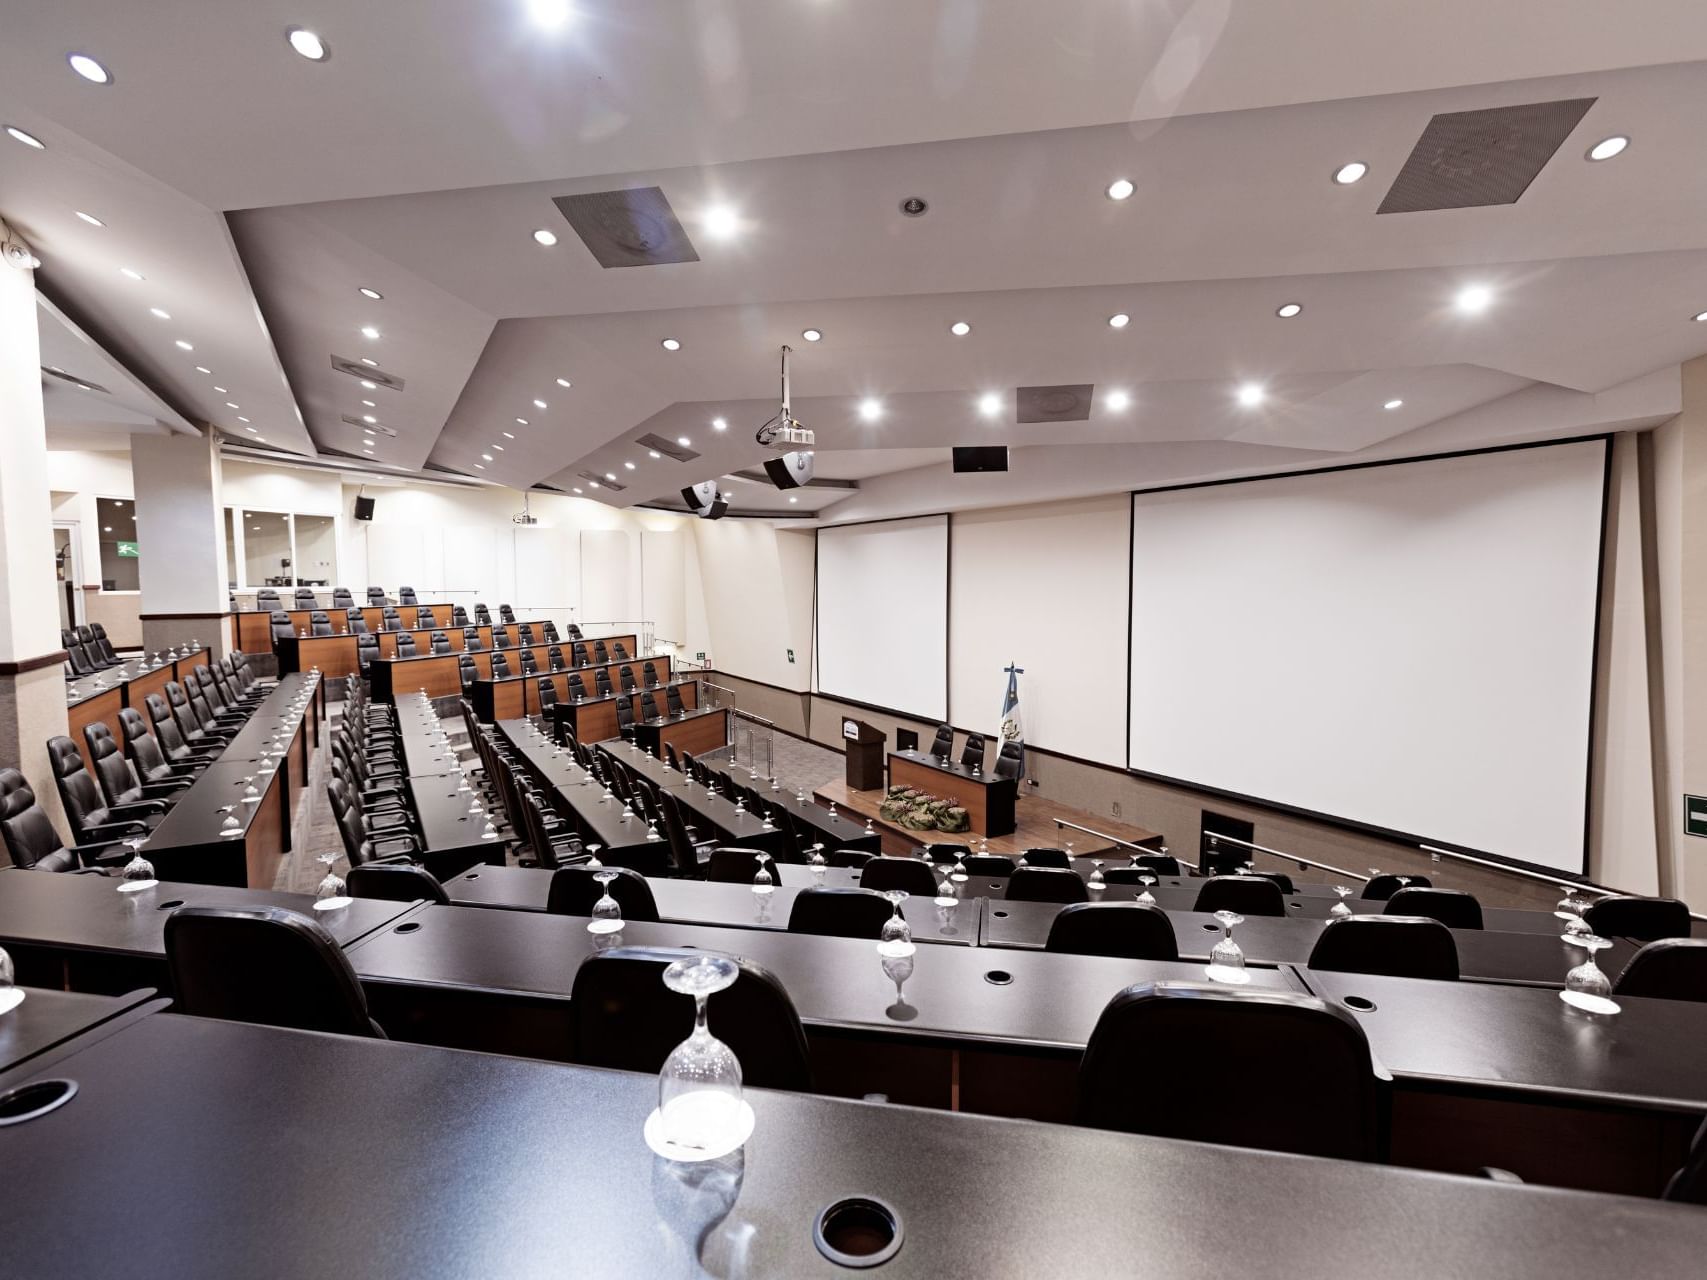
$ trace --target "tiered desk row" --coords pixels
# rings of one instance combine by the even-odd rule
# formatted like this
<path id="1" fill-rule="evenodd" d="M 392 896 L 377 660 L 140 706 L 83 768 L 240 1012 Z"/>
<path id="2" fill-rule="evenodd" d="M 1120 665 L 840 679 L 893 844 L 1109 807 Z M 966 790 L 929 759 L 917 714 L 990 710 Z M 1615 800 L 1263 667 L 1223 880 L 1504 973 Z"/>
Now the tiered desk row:
<path id="1" fill-rule="evenodd" d="M 141 659 L 68 682 L 66 688 L 69 734 L 83 754 L 85 767 L 91 767 L 83 732 L 87 725 L 101 721 L 117 732 L 119 723 L 118 712 L 127 707 L 138 709 L 152 728 L 143 700 L 150 694 L 164 695 L 165 685 L 170 682 L 183 683 L 195 667 L 208 665 L 209 656 L 205 648 L 150 667 Z"/>
<path id="2" fill-rule="evenodd" d="M 430 638 L 415 657 L 384 657 L 373 662 L 367 671 L 373 698 L 383 701 L 395 700 L 398 695 L 424 692 L 430 697 L 449 697 L 461 694 L 461 649 L 457 647 L 456 633 L 449 633 L 453 652 L 436 655 L 430 652 Z M 530 698 L 533 713 L 537 713 L 537 689 L 525 691 L 521 684 L 551 674 L 549 650 L 555 646 L 541 642 L 526 646 L 518 645 L 515 624 L 494 630 L 507 631 L 505 648 L 484 648 L 468 654 L 474 661 L 477 680 L 492 681 L 492 657 L 502 654 L 517 685 L 505 697 Z M 596 669 L 606 667 L 614 685 L 620 665 L 632 665 L 638 680 L 645 661 L 661 662 L 665 660 L 632 658 L 626 663 L 612 662 L 575 668 L 568 665 L 561 671 L 566 692 L 569 671 L 581 672 L 590 692 Z M 634 655 L 636 637 L 630 634 L 603 638 L 608 646 L 620 641 L 628 654 Z M 520 670 L 521 653 L 531 653 L 538 672 L 522 678 Z M 566 664 L 571 661 L 572 645 L 567 640 L 557 643 Z M 281 665 L 287 662 L 288 642 L 281 642 Z"/>

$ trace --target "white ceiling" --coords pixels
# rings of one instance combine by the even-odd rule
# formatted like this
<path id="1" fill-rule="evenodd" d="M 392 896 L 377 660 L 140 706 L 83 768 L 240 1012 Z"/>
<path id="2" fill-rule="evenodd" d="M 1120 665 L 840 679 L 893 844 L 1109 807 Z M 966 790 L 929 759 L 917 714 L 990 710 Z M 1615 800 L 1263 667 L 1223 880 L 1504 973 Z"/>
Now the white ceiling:
<path id="1" fill-rule="evenodd" d="M 777 346 L 795 346 L 795 414 L 819 433 L 818 475 L 858 483 L 787 494 L 729 479 L 735 510 L 841 519 L 1090 493 L 1152 483 L 1642 424 L 1664 414 L 1676 388 L 1655 375 L 1707 348 L 1707 205 L 1707 5 L 1660 0 L 1606 7 L 1596 0 L 1445 0 L 1397 7 L 1356 0 L 860 0 L 581 0 L 565 29 L 540 33 L 520 0 L 253 0 L 240 6 L 206 0 L 61 0 L 7 15 L 0 51 L 0 119 L 40 136 L 45 152 L 0 137 L 0 211 L 42 256 L 41 287 L 169 407 L 246 442 L 412 471 L 430 464 L 517 487 L 543 482 L 605 501 L 674 503 L 683 484 L 757 470 L 766 455 L 751 433 L 774 412 Z M 1380 217 L 1374 212 L 1424 126 L 1437 113 L 1581 97 L 1597 101 L 1517 204 Z M 550 201 L 568 193 L 661 186 L 701 256 L 694 264 L 601 270 Z M 978 412 L 978 396 L 1051 382 L 1097 385 L 1090 421 L 1026 426 Z M 1014 447 L 1007 476 L 952 476 L 946 450 L 970 442 Z M 365 391 L 330 356 L 367 357 L 406 386 Z M 297 58 L 282 33 L 297 23 L 317 29 L 333 48 L 324 65 Z M 633 440 L 649 432 L 692 440 L 693 463 L 650 458 Z M 72 49 L 103 59 L 115 83 L 87 85 L 64 64 Z M 82 431 L 101 418 L 56 391 L 49 418 Z M 1468 282 L 1494 288 L 1488 312 L 1465 318 L 1450 303 Z M 740 234 L 718 242 L 702 219 L 713 203 L 738 211 Z M 1616 160 L 1587 163 L 1585 149 L 1613 132 L 1635 140 Z M 1354 158 L 1371 166 L 1361 184 L 1336 186 L 1329 175 Z M 1241 382 L 1267 388 L 1260 410 L 1234 403 Z M 376 417 L 371 454 L 344 415 Z M 619 476 L 621 494 L 579 482 L 581 471 Z M 1124 203 L 1102 195 L 1119 175 L 1138 187 Z M 897 212 L 911 194 L 931 201 L 924 219 Z"/>

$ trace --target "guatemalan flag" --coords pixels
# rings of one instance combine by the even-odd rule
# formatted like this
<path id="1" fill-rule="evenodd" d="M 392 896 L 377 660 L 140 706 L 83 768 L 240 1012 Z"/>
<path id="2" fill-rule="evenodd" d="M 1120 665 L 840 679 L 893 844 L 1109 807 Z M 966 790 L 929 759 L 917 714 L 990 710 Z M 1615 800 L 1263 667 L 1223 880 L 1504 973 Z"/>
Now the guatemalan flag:
<path id="1" fill-rule="evenodd" d="M 1011 664 L 1006 670 L 1009 677 L 1001 711 L 1001 735 L 1004 743 L 1016 743 L 1019 747 L 1019 768 L 1018 777 L 1024 778 L 1024 761 L 1023 748 L 1024 738 L 1016 676 L 1024 671 Z"/>

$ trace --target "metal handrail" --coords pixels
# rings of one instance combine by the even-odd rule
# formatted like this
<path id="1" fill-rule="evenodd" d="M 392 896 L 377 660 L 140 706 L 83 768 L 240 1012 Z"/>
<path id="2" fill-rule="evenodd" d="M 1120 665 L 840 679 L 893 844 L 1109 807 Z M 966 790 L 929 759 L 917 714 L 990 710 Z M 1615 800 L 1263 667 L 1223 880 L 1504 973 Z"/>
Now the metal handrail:
<path id="1" fill-rule="evenodd" d="M 1625 891 L 1586 881 L 1574 880 L 1566 875 L 1550 876 L 1537 872 L 1425 844 L 1419 844 L 1419 848 L 1433 855 L 1437 859 L 1447 857 L 1560 887 L 1567 886 L 1605 896 L 1622 896 Z M 1692 919 L 1707 921 L 1707 915 L 1690 910 L 1689 914 Z"/>
<path id="2" fill-rule="evenodd" d="M 731 714 L 760 724 L 768 728 L 775 728 L 774 722 L 756 714 L 737 708 L 733 707 L 728 709 Z M 713 686 L 721 688 L 721 686 Z"/>
<path id="3" fill-rule="evenodd" d="M 1213 845 L 1224 840 L 1242 847 L 1274 856 L 1283 860 L 1331 872 L 1340 876 L 1365 882 L 1373 878 L 1325 863 L 1289 853 L 1227 835 L 1205 832 L 1205 838 Z"/>
<path id="4" fill-rule="evenodd" d="M 1143 853 L 1165 852 L 1165 849 L 1158 851 L 1064 819 L 1054 818 L 1052 820 L 1058 828 L 1064 827 L 1085 833 L 1110 842 L 1115 845 Z"/>

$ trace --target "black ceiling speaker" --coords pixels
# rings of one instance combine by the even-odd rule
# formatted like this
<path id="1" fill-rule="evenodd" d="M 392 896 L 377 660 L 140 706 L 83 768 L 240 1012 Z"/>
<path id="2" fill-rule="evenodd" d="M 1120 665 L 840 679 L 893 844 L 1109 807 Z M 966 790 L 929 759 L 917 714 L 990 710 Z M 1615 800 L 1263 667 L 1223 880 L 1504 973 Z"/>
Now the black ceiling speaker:
<path id="1" fill-rule="evenodd" d="M 813 475 L 814 453 L 809 450 L 787 453 L 765 461 L 764 467 L 774 486 L 782 490 L 802 487 L 810 483 Z"/>
<path id="2" fill-rule="evenodd" d="M 354 519 L 364 521 L 371 521 L 374 515 L 375 499 L 370 497 L 359 496 L 355 499 L 354 508 Z"/>
<path id="3" fill-rule="evenodd" d="M 1004 472 L 1008 471 L 1008 450 L 1006 446 L 958 446 L 953 448 L 953 469 L 954 473 Z"/>
<path id="4" fill-rule="evenodd" d="M 682 489 L 680 493 L 688 509 L 697 513 L 703 513 L 718 497 L 716 480 L 709 480 Z"/>
<path id="5" fill-rule="evenodd" d="M 728 510 L 728 502 L 726 498 L 719 497 L 698 513 L 701 517 L 710 520 L 714 520 L 722 518 Z"/>

